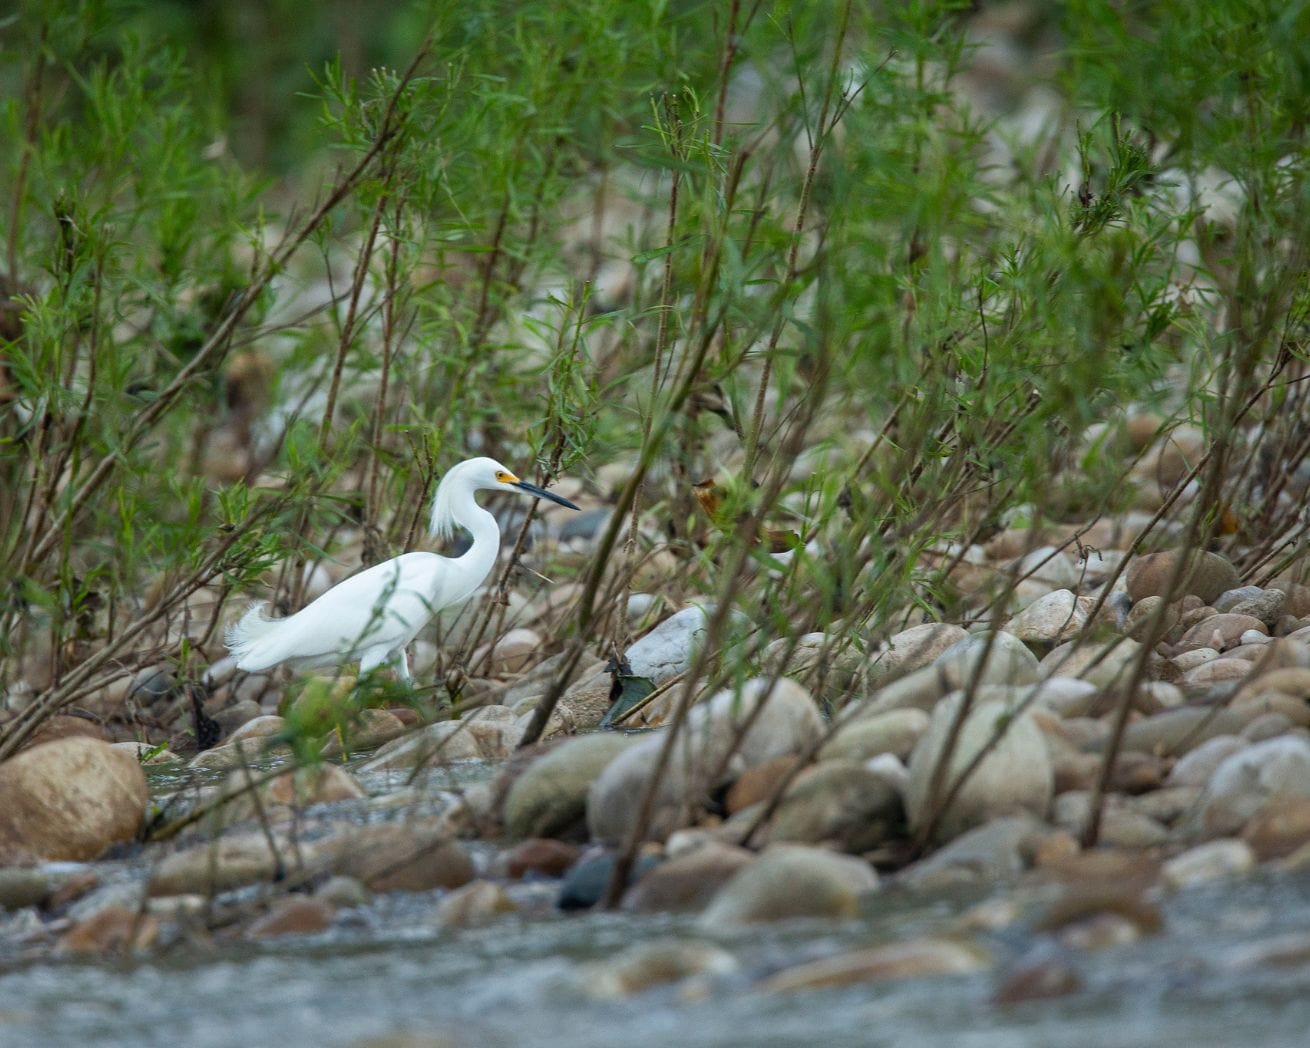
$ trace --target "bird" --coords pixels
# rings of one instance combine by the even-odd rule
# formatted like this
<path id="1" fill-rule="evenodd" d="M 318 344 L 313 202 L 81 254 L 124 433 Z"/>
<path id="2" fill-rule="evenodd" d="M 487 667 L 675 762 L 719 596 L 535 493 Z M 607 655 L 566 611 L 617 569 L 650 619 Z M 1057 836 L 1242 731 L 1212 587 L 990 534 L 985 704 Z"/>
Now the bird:
<path id="1" fill-rule="evenodd" d="M 360 676 L 389 665 L 404 684 L 412 684 L 405 647 L 440 610 L 462 604 L 477 591 L 493 568 L 500 549 L 500 529 L 494 516 L 475 501 L 474 493 L 481 490 L 519 492 L 576 510 L 580 508 L 568 499 L 522 480 L 495 459 L 480 457 L 462 461 L 448 470 L 438 486 L 432 503 L 430 532 L 438 538 L 450 538 L 457 526 L 472 534 L 472 546 L 455 558 L 426 552 L 409 552 L 380 563 L 338 583 L 297 613 L 278 620 L 267 616 L 265 603 L 256 602 L 226 631 L 225 640 L 239 670 L 258 673 L 284 663 L 296 670 L 331 667 L 358 660 Z"/>

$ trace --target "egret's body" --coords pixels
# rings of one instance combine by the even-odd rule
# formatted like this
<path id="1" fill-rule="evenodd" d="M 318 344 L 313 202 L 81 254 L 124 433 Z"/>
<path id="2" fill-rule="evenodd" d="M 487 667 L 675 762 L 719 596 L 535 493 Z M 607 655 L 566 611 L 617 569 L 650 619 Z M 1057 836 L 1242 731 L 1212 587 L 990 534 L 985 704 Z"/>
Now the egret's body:
<path id="1" fill-rule="evenodd" d="M 263 605 L 254 605 L 225 635 L 240 670 L 258 672 L 284 663 L 295 669 L 326 667 L 359 660 L 361 675 L 390 663 L 402 680 L 410 681 L 405 648 L 440 610 L 461 604 L 475 593 L 492 570 L 499 552 L 500 530 L 494 516 L 475 502 L 475 490 L 508 490 L 543 497 L 577 510 L 572 502 L 521 481 L 502 465 L 489 458 L 475 458 L 456 465 L 443 477 L 433 501 L 431 532 L 447 537 L 457 525 L 471 533 L 473 542 L 463 555 L 453 558 L 422 552 L 402 554 L 340 582 L 299 612 L 282 620 L 266 618 Z"/>

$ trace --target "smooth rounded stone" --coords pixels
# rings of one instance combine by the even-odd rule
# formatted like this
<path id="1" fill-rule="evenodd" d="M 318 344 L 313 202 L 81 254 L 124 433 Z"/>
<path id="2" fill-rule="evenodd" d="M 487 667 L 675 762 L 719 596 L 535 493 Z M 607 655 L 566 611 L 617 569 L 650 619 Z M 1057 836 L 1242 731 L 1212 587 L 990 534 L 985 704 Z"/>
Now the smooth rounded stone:
<path id="1" fill-rule="evenodd" d="M 1163 863 L 1160 880 L 1167 886 L 1175 890 L 1222 880 L 1234 879 L 1247 875 L 1255 868 L 1256 860 L 1253 850 L 1245 841 L 1230 838 L 1210 841 L 1196 846 Z"/>
<path id="2" fill-rule="evenodd" d="M 34 866 L 0 867 L 0 910 L 15 909 L 46 904 L 52 900 L 70 897 L 71 892 L 80 893 L 96 886 L 98 878 L 90 868 L 79 864 L 58 862 Z"/>
<path id="3" fill-rule="evenodd" d="M 1208 551 L 1192 551 L 1187 560 L 1174 595 L 1180 597 L 1186 594 L 1194 594 L 1207 604 L 1216 599 L 1224 592 L 1237 588 L 1240 584 L 1238 573 L 1232 564 L 1222 556 Z M 1135 602 L 1148 596 L 1162 595 L 1182 551 L 1175 549 L 1135 557 L 1127 569 L 1125 579 L 1128 592 Z"/>
<path id="4" fill-rule="evenodd" d="M 868 662 L 867 672 L 870 682 L 876 684 L 892 680 L 930 664 L 955 644 L 968 638 L 969 634 L 961 626 L 944 623 L 925 623 L 894 634 L 887 640 L 885 649 L 872 656 Z"/>
<path id="5" fill-rule="evenodd" d="M 1200 647 L 1178 653 L 1169 660 L 1177 670 L 1181 674 L 1219 658 L 1220 654 L 1217 649 L 1210 647 Z"/>
<path id="6" fill-rule="evenodd" d="M 932 892 L 983 881 L 990 882 L 1017 877 L 1026 868 L 1025 853 L 1032 845 L 1052 832 L 1046 823 L 1029 815 L 1017 815 L 994 819 L 957 837 L 935 852 L 901 871 L 897 876 L 897 882 L 918 890 Z"/>
<path id="7" fill-rule="evenodd" d="M 1251 630 L 1261 636 L 1268 636 L 1268 629 L 1260 619 L 1250 615 L 1231 613 L 1221 613 L 1209 616 L 1189 628 L 1179 640 L 1178 646 L 1184 650 L 1201 647 L 1210 647 L 1222 652 L 1237 645 L 1245 633 Z"/>
<path id="8" fill-rule="evenodd" d="M 558 908 L 565 911 L 573 911 L 592 907 L 602 900 L 614 875 L 616 863 L 616 852 L 606 851 L 585 858 L 572 867 L 564 877 L 556 902 Z M 628 876 L 625 891 L 642 880 L 661 864 L 660 857 L 646 853 L 639 856 Z"/>
<path id="9" fill-rule="evenodd" d="M 851 643 L 822 632 L 811 632 L 794 641 L 782 636 L 767 645 L 761 655 L 761 671 L 766 674 L 789 675 L 800 678 L 822 675 L 834 691 L 843 693 L 849 690 L 865 662 L 865 655 Z"/>
<path id="10" fill-rule="evenodd" d="M 878 879 L 872 867 L 861 859 L 803 845 L 785 844 L 770 846 L 722 887 L 698 920 L 699 927 L 709 930 L 722 930 L 749 923 L 794 918 L 851 918 L 856 915 L 860 895 L 877 889 Z"/>
<path id="11" fill-rule="evenodd" d="M 1248 822 L 1242 832 L 1242 839 L 1248 844 L 1259 861 L 1283 858 L 1293 854 L 1310 843 L 1310 798 L 1301 796 L 1274 797 L 1262 811 Z"/>
<path id="12" fill-rule="evenodd" d="M 479 672 L 494 676 L 519 673 L 528 668 L 534 656 L 543 644 L 543 639 L 536 631 L 524 628 L 516 628 L 508 631 L 492 644 L 485 644 L 474 652 L 470 660 L 470 666 L 479 667 Z"/>
<path id="13" fill-rule="evenodd" d="M 1182 619 L 1177 604 L 1169 605 L 1162 614 L 1157 611 L 1164 602 L 1163 596 L 1148 596 L 1132 604 L 1124 620 L 1122 632 L 1128 637 L 1144 644 L 1150 635 L 1154 618 L 1158 613 L 1162 615 L 1156 630 L 1156 637 L 1170 637 Z"/>
<path id="14" fill-rule="evenodd" d="M 394 712 L 373 708 L 364 708 L 351 716 L 345 732 L 346 744 L 353 755 L 374 749 L 402 736 L 410 729 Z M 333 758 L 345 755 L 340 736 L 334 732 L 325 739 L 320 755 L 325 758 Z"/>
<path id="15" fill-rule="evenodd" d="M 224 835 L 215 841 L 193 846 L 164 857 L 155 868 L 149 880 L 148 891 L 151 896 L 197 895 L 211 897 L 221 892 L 255 883 L 271 882 L 295 868 L 297 856 L 306 863 L 312 862 L 315 852 L 313 846 L 302 842 L 296 848 L 285 838 L 274 836 L 271 849 L 268 836 L 258 831 Z"/>
<path id="16" fill-rule="evenodd" d="M 1271 712 L 1258 715 L 1247 724 L 1242 733 L 1242 737 L 1251 742 L 1258 742 L 1277 737 L 1287 734 L 1294 729 L 1293 723 L 1284 714 Z"/>
<path id="17" fill-rule="evenodd" d="M 1204 787 L 1199 785 L 1168 785 L 1127 799 L 1128 805 L 1135 811 L 1165 825 L 1172 825 L 1191 812 L 1195 810 L 1204 791 Z"/>
<path id="18" fill-rule="evenodd" d="M 244 937 L 250 939 L 274 938 L 289 935 L 306 935 L 324 932 L 332 926 L 336 910 L 331 902 L 322 898 L 289 897 L 280 900 L 266 913 L 256 919 L 245 928 Z"/>
<path id="19" fill-rule="evenodd" d="M 1234 698 L 1229 704 L 1229 709 L 1250 721 L 1268 714 L 1277 714 L 1284 718 L 1289 726 L 1310 727 L 1310 706 L 1305 699 L 1275 691 L 1265 691 Z"/>
<path id="20" fill-rule="evenodd" d="M 283 736 L 287 731 L 287 722 L 283 717 L 271 714 L 254 717 L 233 730 L 231 736 L 224 742 L 225 746 L 248 742 L 257 742 Z"/>
<path id="21" fill-rule="evenodd" d="M 1271 624 L 1277 621 L 1288 604 L 1288 595 L 1283 591 L 1271 588 L 1265 589 L 1249 586 L 1230 591 L 1220 595 L 1215 604 L 1217 611 L 1249 615 L 1259 619 L 1266 624 Z M 1243 599 L 1235 600 L 1225 599 L 1241 593 Z"/>
<path id="22" fill-rule="evenodd" d="M 1034 956 L 1022 958 L 1004 973 L 992 999 L 996 1005 L 1007 1008 L 1033 1001 L 1050 1000 L 1082 992 L 1085 987 L 1085 979 L 1075 965 L 1065 956 L 1057 955 L 1039 947 Z"/>
<path id="23" fill-rule="evenodd" d="M 1109 689 L 1126 683 L 1131 676 L 1134 664 L 1140 656 L 1141 646 L 1138 642 L 1123 637 L 1104 642 L 1092 642 L 1076 645 L 1072 642 L 1061 644 L 1048 653 L 1041 661 L 1038 672 L 1039 677 L 1048 678 L 1056 676 L 1071 677 L 1088 681 L 1100 688 Z"/>
<path id="24" fill-rule="evenodd" d="M 29 855 L 52 860 L 87 860 L 96 858 L 114 843 L 135 839 L 144 821 L 148 792 L 145 776 L 135 757 L 102 741 L 83 736 L 69 736 L 20 752 L 0 766 L 0 864 L 6 854 Z"/>
<path id="25" fill-rule="evenodd" d="M 604 668 L 577 681 L 568 687 L 557 704 L 556 713 L 570 724 L 572 732 L 588 732 L 597 729 L 611 708 L 614 683 L 614 677 Z M 535 703 L 525 711 L 531 713 Z M 542 733 L 545 738 L 554 737 L 547 733 Z M 639 722 L 629 726 L 638 727 Z"/>
<path id="26" fill-rule="evenodd" d="M 937 840 L 946 840 L 998 816 L 1025 811 L 1044 818 L 1051 802 L 1054 786 L 1054 774 L 1047 746 L 1030 710 L 1013 716 L 1003 701 L 978 702 L 963 721 L 941 788 L 948 792 L 965 769 L 1003 727 L 1000 738 L 965 781 L 935 827 Z M 905 801 L 910 828 L 917 832 L 929 818 L 931 781 L 965 694 L 955 693 L 943 699 L 934 710 L 928 731 L 917 744 L 909 762 L 909 780 Z"/>
<path id="27" fill-rule="evenodd" d="M 685 822 L 689 809 L 722 783 L 709 781 L 718 772 L 731 778 L 774 757 L 803 752 L 816 742 L 824 730 L 822 720 L 807 690 L 788 678 L 758 679 L 748 680 L 739 691 L 724 689 L 689 711 L 682 736 L 673 747 L 655 796 L 655 803 L 647 830 L 651 839 L 662 839 Z M 588 794 L 587 818 L 592 837 L 599 842 L 615 844 L 623 840 L 635 820 L 643 789 L 658 760 L 666 728 L 646 735 L 610 762 L 592 784 Z"/>
<path id="28" fill-rule="evenodd" d="M 942 675 L 951 687 L 963 689 L 973 684 L 977 665 L 986 657 L 986 662 L 976 681 L 977 685 L 995 684 L 1016 685 L 1035 683 L 1039 678 L 1037 658 L 1022 641 L 1011 633 L 1001 630 L 994 633 L 987 631 L 971 634 L 947 648 L 931 665 Z"/>
<path id="29" fill-rule="evenodd" d="M 533 876 L 552 878 L 563 876 L 578 860 L 581 854 L 580 846 L 549 838 L 531 838 L 520 842 L 498 859 L 497 867 L 508 878 L 518 880 Z"/>
<path id="30" fill-rule="evenodd" d="M 503 810 L 503 820 L 508 836 L 516 840 L 534 837 L 555 837 L 573 830 L 585 821 L 588 794 L 593 782 L 614 759 L 639 741 L 638 737 L 606 732 L 582 736 L 566 740 L 527 766 L 514 781 L 506 793 Z"/>
<path id="31" fill-rule="evenodd" d="M 1239 702 L 1248 697 L 1263 692 L 1278 692 L 1310 702 L 1310 668 L 1300 667 L 1286 667 L 1262 672 L 1243 685 L 1233 697 L 1233 702 Z"/>
<path id="32" fill-rule="evenodd" d="M 290 752 L 289 747 L 275 736 L 240 739 L 228 739 L 221 745 L 198 753 L 186 763 L 188 768 L 209 771 L 224 771 L 245 766 L 274 754 L 285 754 Z"/>
<path id="33" fill-rule="evenodd" d="M 1252 672 L 1252 665 L 1248 660 L 1220 657 L 1203 663 L 1183 673 L 1178 682 L 1185 693 L 1192 692 L 1202 695 L 1215 685 L 1246 680 Z"/>
<path id="34" fill-rule="evenodd" d="M 1185 706 L 1167 710 L 1128 724 L 1123 734 L 1121 746 L 1123 750 L 1153 753 L 1159 756 L 1181 756 L 1210 739 L 1222 735 L 1237 735 L 1245 725 L 1246 719 L 1228 709 L 1209 706 Z"/>
<path id="35" fill-rule="evenodd" d="M 1009 620 L 1005 628 L 1023 642 L 1053 644 L 1068 640 L 1080 634 L 1090 621 L 1096 602 L 1093 598 L 1076 595 L 1068 589 L 1059 589 L 1041 596 Z"/>
<path id="36" fill-rule="evenodd" d="M 501 759 L 510 755 L 521 736 L 517 716 L 507 707 L 493 705 L 472 709 L 458 720 L 435 722 L 381 746 L 375 756 L 357 769 L 361 773 L 423 768 L 459 760 Z"/>
<path id="37" fill-rule="evenodd" d="M 63 714 L 57 714 L 45 719 L 19 748 L 18 752 L 67 737 L 85 737 L 108 742 L 108 738 L 103 728 L 96 722 L 85 717 Z"/>
<path id="38" fill-rule="evenodd" d="M 404 891 L 425 891 L 435 888 L 458 888 L 473 879 L 476 869 L 461 843 L 451 837 L 444 821 L 437 819 L 399 824 L 385 824 L 349 828 L 315 844 L 319 865 L 331 874 L 353 877 L 375 892 Z"/>
<path id="39" fill-rule="evenodd" d="M 60 939 L 56 950 L 62 954 L 126 954 L 150 949 L 159 941 L 160 921 L 154 915 L 141 912 L 139 908 L 120 905 L 110 905 L 91 915 L 72 924 Z"/>
<path id="40" fill-rule="evenodd" d="M 1079 585 L 1081 574 L 1078 567 L 1067 553 L 1052 546 L 1046 545 L 1032 550 L 1021 557 L 1014 563 L 1011 570 L 1016 577 L 1027 577 L 1047 584 L 1047 589 L 1070 589 Z"/>
<path id="41" fill-rule="evenodd" d="M 581 989 L 593 998 L 616 999 L 685 980 L 704 980 L 736 974 L 740 966 L 731 953 L 712 943 L 681 938 L 636 944 L 600 961 L 592 961 L 578 967 L 575 977 Z"/>
<path id="42" fill-rule="evenodd" d="M 1239 832 L 1253 818 L 1262 812 L 1275 797 L 1310 797 L 1310 740 L 1300 736 L 1285 736 L 1252 744 L 1226 758 L 1213 772 L 1202 801 L 1200 817 L 1202 829 L 1210 835 L 1224 835 Z"/>
<path id="43" fill-rule="evenodd" d="M 1102 847 L 1137 849 L 1153 847 L 1166 843 L 1169 838 L 1169 831 L 1162 823 L 1127 806 L 1119 794 L 1107 794 L 1100 824 L 1098 842 Z M 1065 792 L 1055 799 L 1052 815 L 1054 824 L 1079 837 L 1085 832 L 1091 813 L 1091 792 L 1082 790 Z"/>
<path id="44" fill-rule="evenodd" d="M 861 853 L 882 844 L 904 822 L 900 793 L 882 777 L 855 762 L 834 760 L 821 763 L 798 776 L 791 784 L 769 823 L 768 838 L 771 842 L 826 843 L 849 853 Z"/>
<path id="45" fill-rule="evenodd" d="M 1185 693 L 1176 685 L 1168 681 L 1141 681 L 1134 698 L 1133 707 L 1137 711 L 1148 715 L 1182 706 L 1186 701 Z"/>
<path id="46" fill-rule="evenodd" d="M 1270 583 L 1269 589 L 1284 592 L 1286 600 L 1281 614 L 1298 618 L 1303 618 L 1310 615 L 1310 585 L 1306 585 L 1287 578 L 1279 578 Z"/>
<path id="47" fill-rule="evenodd" d="M 777 993 L 935 976 L 966 974 L 989 968 L 992 962 L 988 951 L 977 943 L 938 937 L 925 937 L 854 950 L 787 968 L 765 979 L 757 988 L 764 993 Z"/>
<path id="48" fill-rule="evenodd" d="M 888 752 L 901 760 L 906 760 L 930 723 L 930 716 L 922 710 L 908 707 L 871 715 L 857 715 L 841 726 L 819 752 L 820 761 L 838 759 L 863 761 Z"/>
<path id="49" fill-rule="evenodd" d="M 367 793 L 351 774 L 339 766 L 328 764 L 321 764 L 287 771 L 260 785 L 257 790 L 262 805 L 299 809 L 316 805 L 363 798 Z M 223 808 L 226 818 L 232 822 L 257 816 L 259 810 L 247 787 L 247 773 L 243 770 L 235 770 L 228 777 L 224 788 L 233 797 Z"/>
<path id="50" fill-rule="evenodd" d="M 441 928 L 462 928 L 483 926 L 511 913 L 518 912 L 519 907 L 503 888 L 486 880 L 475 880 L 452 891 L 438 903 L 435 913 L 435 922 Z"/>
<path id="51" fill-rule="evenodd" d="M 357 908 L 367 904 L 371 896 L 367 888 L 357 878 L 338 875 L 330 877 L 315 890 L 314 897 L 322 900 L 336 909 Z"/>
<path id="52" fill-rule="evenodd" d="M 755 859 L 754 853 L 737 846 L 709 840 L 690 850 L 674 856 L 656 866 L 627 891 L 622 903 L 622 910 L 635 913 L 678 912 L 698 912 L 706 906 L 721 887 Z"/>
<path id="53" fill-rule="evenodd" d="M 1217 735 L 1206 740 L 1181 757 L 1175 764 L 1166 781 L 1168 785 L 1202 787 L 1207 785 L 1217 767 L 1231 755 L 1248 747 L 1249 741 L 1237 735 Z"/>
<path id="54" fill-rule="evenodd" d="M 1054 676 L 1041 681 L 1025 692 L 1021 701 L 1028 703 L 1034 708 L 1043 708 L 1051 710 L 1064 718 L 1077 718 L 1089 715 L 1100 702 L 1102 690 L 1092 682 L 1072 677 Z"/>
<path id="55" fill-rule="evenodd" d="M 213 712 L 213 718 L 220 728 L 222 735 L 228 736 L 246 724 L 266 715 L 260 701 L 270 697 L 269 679 L 263 675 L 255 675 L 243 681 L 242 686 L 237 692 L 235 701 Z M 179 724 L 185 723 L 189 725 L 189 713 L 179 718 Z M 280 692 L 276 697 L 280 698 Z"/>
<path id="56" fill-rule="evenodd" d="M 801 762 L 798 756 L 789 754 L 771 759 L 744 771 L 728 790 L 724 800 L 724 807 L 729 815 L 763 802 L 770 800 L 785 780 L 790 781 Z"/>
<path id="57" fill-rule="evenodd" d="M 1240 635 L 1238 648 L 1232 650 L 1235 657 L 1241 652 L 1241 657 L 1245 657 L 1248 650 L 1252 659 L 1257 657 L 1263 645 L 1271 639 L 1269 634 L 1256 630 L 1248 630 Z"/>
<path id="58" fill-rule="evenodd" d="M 629 645 L 624 654 L 634 676 L 646 678 L 657 684 L 688 669 L 697 646 L 705 638 L 712 609 L 693 606 L 684 609 L 658 623 L 651 631 Z"/>
<path id="59" fill-rule="evenodd" d="M 152 766 L 162 764 L 179 762 L 183 759 L 165 747 L 137 741 L 122 741 L 109 744 L 114 748 L 128 753 L 140 764 Z"/>

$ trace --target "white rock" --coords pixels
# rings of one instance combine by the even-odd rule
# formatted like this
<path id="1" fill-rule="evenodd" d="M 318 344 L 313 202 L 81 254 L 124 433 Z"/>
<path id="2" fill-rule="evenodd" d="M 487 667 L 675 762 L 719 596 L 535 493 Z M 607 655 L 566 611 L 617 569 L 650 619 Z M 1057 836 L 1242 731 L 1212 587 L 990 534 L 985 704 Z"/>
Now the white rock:
<path id="1" fill-rule="evenodd" d="M 938 838 L 948 839 L 998 816 L 1026 812 L 1044 818 L 1051 803 L 1054 787 L 1054 772 L 1045 740 L 1030 711 L 1013 717 L 1003 701 L 979 701 L 963 721 L 943 784 L 947 791 L 1001 728 L 1002 735 L 962 786 L 938 825 Z M 916 831 L 929 818 L 929 796 L 932 778 L 964 696 L 958 692 L 944 698 L 935 708 L 928 731 L 919 741 L 910 760 L 906 806 L 911 829 Z"/>
<path id="2" fill-rule="evenodd" d="M 1253 870 L 1256 864 L 1255 856 L 1250 846 L 1241 840 L 1228 838 L 1206 842 L 1176 856 L 1164 863 L 1161 872 L 1161 879 L 1167 885 L 1175 889 L 1243 876 Z"/>
<path id="3" fill-rule="evenodd" d="M 1227 834 L 1239 831 L 1276 796 L 1310 796 L 1310 741 L 1303 736 L 1285 735 L 1253 744 L 1225 759 L 1213 772 L 1202 800 L 1201 825 L 1209 834 Z"/>
<path id="4" fill-rule="evenodd" d="M 1179 758 L 1166 780 L 1168 786 L 1206 786 L 1219 765 L 1231 755 L 1247 748 L 1250 744 L 1247 739 L 1234 735 L 1219 735 L 1205 741 Z"/>

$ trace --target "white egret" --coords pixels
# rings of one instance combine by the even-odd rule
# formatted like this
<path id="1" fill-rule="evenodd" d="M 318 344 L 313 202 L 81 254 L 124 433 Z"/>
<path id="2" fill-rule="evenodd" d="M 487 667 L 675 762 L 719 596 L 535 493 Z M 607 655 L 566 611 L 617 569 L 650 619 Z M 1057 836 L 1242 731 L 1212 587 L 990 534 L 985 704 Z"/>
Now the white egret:
<path id="1" fill-rule="evenodd" d="M 458 525 L 472 534 L 472 546 L 460 556 L 452 558 L 425 552 L 406 553 L 381 563 L 342 581 L 298 612 L 281 620 L 267 617 L 264 603 L 254 603 L 240 620 L 228 629 L 225 638 L 240 670 L 256 673 L 284 663 L 295 669 L 325 667 L 358 660 L 360 676 L 389 663 L 403 682 L 411 682 L 405 648 L 440 610 L 463 603 L 476 592 L 493 568 L 500 548 L 500 530 L 494 516 L 475 502 L 474 491 L 514 491 L 544 498 L 575 510 L 580 508 L 568 500 L 522 480 L 494 459 L 480 457 L 458 463 L 444 475 L 433 498 L 430 531 L 446 539 Z"/>

